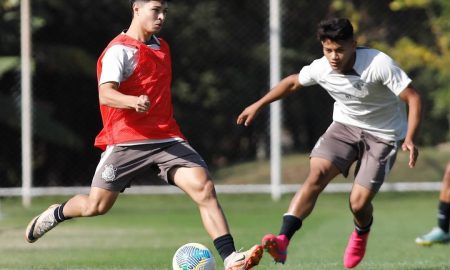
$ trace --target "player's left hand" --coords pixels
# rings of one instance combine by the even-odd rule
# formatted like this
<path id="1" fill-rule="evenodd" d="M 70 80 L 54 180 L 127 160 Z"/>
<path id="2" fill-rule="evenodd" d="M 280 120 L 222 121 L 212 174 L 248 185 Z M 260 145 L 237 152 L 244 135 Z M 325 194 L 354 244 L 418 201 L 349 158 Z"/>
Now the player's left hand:
<path id="1" fill-rule="evenodd" d="M 405 151 L 409 151 L 409 164 L 408 164 L 410 168 L 414 168 L 418 157 L 419 153 L 418 149 L 412 141 L 405 141 L 402 145 L 402 150 Z"/>

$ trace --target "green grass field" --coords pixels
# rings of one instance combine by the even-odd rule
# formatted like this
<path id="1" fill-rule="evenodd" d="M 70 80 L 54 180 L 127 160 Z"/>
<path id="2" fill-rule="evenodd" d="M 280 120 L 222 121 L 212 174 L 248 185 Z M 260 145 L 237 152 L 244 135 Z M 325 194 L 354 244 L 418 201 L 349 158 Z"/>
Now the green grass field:
<path id="1" fill-rule="evenodd" d="M 100 217 L 71 220 L 60 225 L 43 238 L 33 244 L 26 243 L 23 236 L 26 225 L 30 219 L 52 203 L 61 202 L 68 197 L 35 198 L 31 208 L 23 210 L 19 198 L 3 198 L 0 202 L 0 269 L 171 269 L 172 255 L 179 246 L 188 242 L 197 242 L 205 244 L 214 252 L 218 269 L 223 269 L 222 263 L 209 238 L 203 228 L 195 205 L 185 195 L 122 195 L 112 210 L 106 215 Z M 366 257 L 357 269 L 392 269 L 427 270 L 450 269 L 450 245 L 437 245 L 426 248 L 416 246 L 414 242 L 415 237 L 427 231 L 436 224 L 437 192 L 424 193 L 380 193 L 375 202 L 375 220 L 368 246 Z M 314 212 L 304 223 L 302 230 L 294 236 L 291 244 L 287 263 L 283 265 L 274 265 L 267 253 L 256 269 L 312 270 L 331 269 L 344 269 L 342 265 L 342 256 L 349 234 L 353 228 L 352 221 L 347 205 L 347 194 L 322 194 Z M 220 194 L 219 197 L 229 220 L 237 248 L 247 248 L 260 241 L 261 237 L 267 232 L 278 233 L 282 214 L 286 210 L 292 194 L 287 194 L 278 202 L 272 202 L 269 195 L 230 195 Z"/>

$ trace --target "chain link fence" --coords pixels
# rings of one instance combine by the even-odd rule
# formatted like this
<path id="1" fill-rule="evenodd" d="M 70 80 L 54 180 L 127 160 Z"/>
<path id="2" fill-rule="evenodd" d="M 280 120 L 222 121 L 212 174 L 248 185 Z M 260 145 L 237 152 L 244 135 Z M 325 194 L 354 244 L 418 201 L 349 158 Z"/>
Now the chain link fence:
<path id="1" fill-rule="evenodd" d="M 269 141 L 269 109 L 262 111 L 252 126 L 245 128 L 235 124 L 237 116 L 248 105 L 266 93 L 269 88 L 269 2 L 259 0 L 229 1 L 197 0 L 193 1 L 171 1 L 167 23 L 160 36 L 167 40 L 171 46 L 173 63 L 173 100 L 176 118 L 187 138 L 205 159 L 214 173 L 230 166 L 258 160 L 267 161 L 270 152 Z M 32 1 L 33 21 L 33 36 L 34 145 L 33 170 L 34 186 L 89 186 L 100 156 L 100 150 L 93 147 L 94 138 L 101 128 L 95 73 L 96 60 L 109 41 L 130 24 L 128 1 Z M 354 22 L 359 41 L 363 46 L 380 42 L 392 45 L 401 35 L 420 40 L 427 37 L 427 30 L 417 26 L 416 21 L 427 17 L 424 10 L 414 9 L 396 13 L 389 8 L 390 1 L 315 1 L 281 0 L 282 12 L 282 77 L 299 72 L 300 68 L 322 55 L 320 43 L 316 40 L 315 33 L 318 22 L 328 16 L 347 16 Z M 310 87 L 282 101 L 282 147 L 284 155 L 307 153 L 331 122 L 333 100 L 320 87 Z M 20 128 L 20 70 L 16 68 L 6 69 L 0 65 L 0 103 L 3 116 L 0 116 L 2 150 L 0 154 L 0 187 L 21 187 Z M 17 30 L 17 8 L 5 8 L 6 1 L 2 1 L 4 14 L 1 19 Z M 19 49 L 0 45 L 0 56 L 18 55 Z M 11 45 L 21 43 L 12 36 L 18 32 L 5 32 L 1 40 Z M 270 178 L 263 178 L 261 183 L 270 183 Z M 418 71 L 412 70 L 410 74 L 414 79 Z M 429 144 L 445 140 L 438 137 Z M 141 181 L 147 184 L 154 176 Z M 427 90 L 419 81 L 418 87 Z M 297 172 L 284 172 L 296 176 Z"/>

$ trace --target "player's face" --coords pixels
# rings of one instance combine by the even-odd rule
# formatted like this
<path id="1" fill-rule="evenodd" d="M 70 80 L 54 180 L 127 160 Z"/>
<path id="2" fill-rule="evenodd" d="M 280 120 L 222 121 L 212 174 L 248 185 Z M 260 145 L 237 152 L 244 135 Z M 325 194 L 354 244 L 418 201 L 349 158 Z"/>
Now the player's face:
<path id="1" fill-rule="evenodd" d="M 341 73 L 352 69 L 355 59 L 356 43 L 354 40 L 338 41 L 332 41 L 328 39 L 322 41 L 323 51 L 324 55 L 328 61 L 333 70 L 337 71 Z"/>
<path id="2" fill-rule="evenodd" d="M 163 24 L 164 24 L 168 9 L 166 1 L 160 1 L 154 0 L 156 1 L 143 2 L 137 1 L 134 8 L 134 18 L 138 20 L 143 30 L 147 32 L 152 34 L 158 32 L 162 29 Z"/>

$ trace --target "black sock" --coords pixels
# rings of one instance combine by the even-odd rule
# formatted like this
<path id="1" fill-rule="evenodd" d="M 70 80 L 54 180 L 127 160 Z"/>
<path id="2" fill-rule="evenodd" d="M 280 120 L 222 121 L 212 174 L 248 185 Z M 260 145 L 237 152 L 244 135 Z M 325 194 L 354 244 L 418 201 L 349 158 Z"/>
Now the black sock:
<path id="1" fill-rule="evenodd" d="M 441 201 L 439 202 L 438 213 L 438 225 L 443 231 L 447 233 L 449 232 L 450 222 L 450 203 L 449 203 Z"/>
<path id="2" fill-rule="evenodd" d="M 358 235 L 363 235 L 369 232 L 373 223 L 373 217 L 372 217 L 368 225 L 364 227 L 359 227 L 356 223 L 355 221 L 355 228 Z"/>
<path id="3" fill-rule="evenodd" d="M 61 222 L 65 220 L 71 219 L 71 217 L 65 217 L 63 213 L 63 209 L 66 203 L 65 201 L 64 203 L 57 207 L 54 211 L 54 215 L 57 222 Z"/>
<path id="4" fill-rule="evenodd" d="M 221 236 L 213 240 L 214 244 L 215 247 L 222 258 L 222 260 L 224 260 L 232 253 L 236 250 L 235 247 L 233 238 L 230 233 L 225 235 Z"/>
<path id="5" fill-rule="evenodd" d="M 283 221 L 282 226 L 280 230 L 280 235 L 286 235 L 286 237 L 290 240 L 295 233 L 295 232 L 301 228 L 302 224 L 302 220 L 294 215 L 286 214 L 283 217 Z"/>

